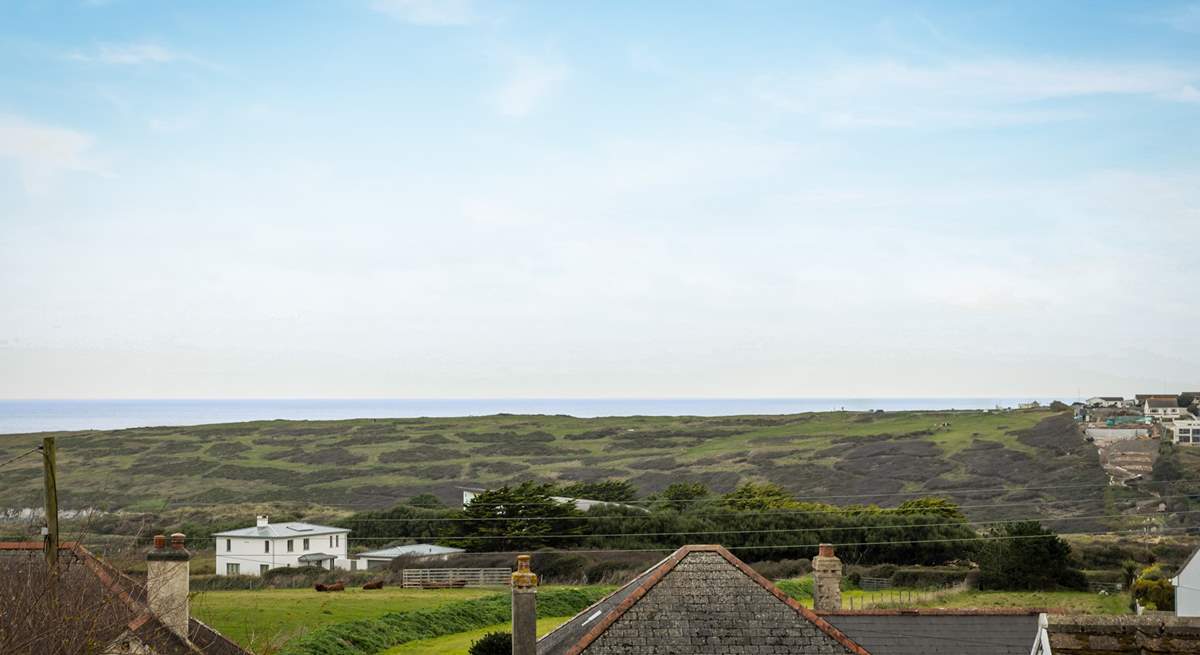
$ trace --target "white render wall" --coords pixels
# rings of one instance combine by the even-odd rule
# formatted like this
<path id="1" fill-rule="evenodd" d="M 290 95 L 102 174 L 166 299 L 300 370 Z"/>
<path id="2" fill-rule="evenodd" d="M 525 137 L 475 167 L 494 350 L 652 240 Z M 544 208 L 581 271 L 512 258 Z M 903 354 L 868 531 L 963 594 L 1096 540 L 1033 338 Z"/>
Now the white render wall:
<path id="1" fill-rule="evenodd" d="M 1200 555 L 1192 557 L 1188 564 L 1173 581 L 1175 586 L 1176 602 L 1176 615 L 1182 617 L 1200 617 Z"/>
<path id="2" fill-rule="evenodd" d="M 325 534 L 309 536 L 309 548 L 305 551 L 303 544 L 304 537 L 273 538 L 237 537 L 215 537 L 216 561 L 216 575 L 229 575 L 228 564 L 238 564 L 238 575 L 260 576 L 261 565 L 266 565 L 268 569 L 304 566 L 299 561 L 300 555 L 322 553 L 338 557 L 333 563 L 335 568 L 350 570 L 351 565 L 348 555 L 348 532 L 331 535 Z M 264 542 L 271 542 L 270 552 L 264 552 Z M 293 541 L 293 551 L 287 552 L 288 540 Z M 330 545 L 330 538 L 334 538 L 334 545 Z M 230 549 L 226 548 L 228 538 Z M 329 566 L 327 561 L 323 566 Z"/>

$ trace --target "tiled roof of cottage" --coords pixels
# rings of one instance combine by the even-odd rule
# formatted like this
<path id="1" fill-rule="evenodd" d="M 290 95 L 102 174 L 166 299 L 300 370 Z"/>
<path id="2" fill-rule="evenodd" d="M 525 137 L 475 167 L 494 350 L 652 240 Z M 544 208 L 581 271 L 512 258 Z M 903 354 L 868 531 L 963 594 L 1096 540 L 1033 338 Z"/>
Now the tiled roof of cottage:
<path id="1" fill-rule="evenodd" d="M 709 655 L 808 654 L 821 655 L 842 654 L 867 655 L 871 654 L 828 622 L 802 606 L 720 546 L 685 546 L 607 597 L 539 640 L 538 655 L 647 655 L 661 653 L 691 653 Z"/>
<path id="2" fill-rule="evenodd" d="M 68 542 L 60 545 L 58 573 L 55 586 L 59 589 L 57 605 L 49 601 L 50 582 L 41 542 L 0 542 L 0 652 L 11 653 L 66 652 L 86 652 L 97 644 L 122 646 L 128 642 L 138 642 L 152 649 L 153 655 L 246 655 L 250 653 L 200 621 L 190 618 L 188 640 L 182 639 L 164 625 L 148 608 L 146 588 L 115 569 L 78 544 Z"/>
<path id="3" fill-rule="evenodd" d="M 1035 610 L 1006 611 L 1002 610 L 921 610 L 877 611 L 867 610 L 818 613 L 826 620 L 875 655 L 1027 655 L 1037 637 L 1039 612 Z"/>

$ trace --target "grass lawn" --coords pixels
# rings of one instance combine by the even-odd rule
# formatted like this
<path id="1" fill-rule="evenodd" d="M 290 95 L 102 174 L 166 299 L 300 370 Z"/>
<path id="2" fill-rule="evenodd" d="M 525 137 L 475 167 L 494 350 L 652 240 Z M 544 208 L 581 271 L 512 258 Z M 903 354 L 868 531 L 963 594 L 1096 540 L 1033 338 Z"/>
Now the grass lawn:
<path id="1" fill-rule="evenodd" d="M 272 653 L 279 645 L 305 631 L 329 624 L 377 616 L 387 613 L 428 608 L 455 601 L 468 600 L 499 593 L 497 589 L 463 589 L 429 590 L 393 588 L 371 591 L 352 589 L 338 593 L 319 593 L 307 588 L 199 592 L 192 597 L 191 608 L 194 616 L 215 628 L 236 642 L 258 653 Z"/>
<path id="2" fill-rule="evenodd" d="M 511 632 L 511 624 L 504 623 L 466 632 L 457 633 L 438 638 L 422 640 L 411 642 L 386 651 L 382 655 L 460 655 L 466 653 L 473 642 L 489 632 Z M 550 617 L 537 620 L 537 633 L 539 638 L 572 617 Z"/>
<path id="3" fill-rule="evenodd" d="M 937 600 L 918 605 L 922 607 L 965 608 L 1046 608 L 1063 609 L 1072 613 L 1095 614 L 1123 614 L 1129 612 L 1127 595 L 1119 594 L 1105 596 L 1091 592 L 1077 592 L 1069 591 L 1045 592 L 969 591 L 947 595 Z"/>

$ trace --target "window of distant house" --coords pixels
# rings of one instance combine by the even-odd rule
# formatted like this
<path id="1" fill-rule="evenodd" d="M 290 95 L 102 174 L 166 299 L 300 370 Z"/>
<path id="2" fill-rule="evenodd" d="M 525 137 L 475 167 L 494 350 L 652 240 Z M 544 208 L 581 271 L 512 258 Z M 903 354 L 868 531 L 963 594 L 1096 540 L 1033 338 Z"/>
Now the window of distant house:
<path id="1" fill-rule="evenodd" d="M 302 544 L 302 549 L 305 551 L 309 550 L 310 547 L 308 538 L 304 538 Z"/>
<path id="2" fill-rule="evenodd" d="M 226 547 L 226 551 L 229 552 L 231 551 L 231 539 L 226 539 L 226 544 L 225 542 Z"/>
<path id="3" fill-rule="evenodd" d="M 335 547 L 339 547 L 340 545 L 340 535 L 335 535 Z"/>
<path id="4" fill-rule="evenodd" d="M 270 552 L 270 542 L 268 541 L 264 541 L 264 552 Z"/>
<path id="5" fill-rule="evenodd" d="M 227 563 L 227 567 L 226 572 L 227 575 L 238 575 L 240 571 L 240 564 L 232 563 Z"/>
<path id="6" fill-rule="evenodd" d="M 334 543 L 334 539 L 332 535 L 330 535 L 329 538 L 329 546 L 332 547 Z"/>
<path id="7" fill-rule="evenodd" d="M 294 540 L 289 539 L 288 541 L 287 539 L 287 552 L 293 552 L 294 548 Z"/>
<path id="8" fill-rule="evenodd" d="M 260 575 L 266 574 L 269 569 L 269 566 L 265 564 L 261 564 L 260 567 Z"/>

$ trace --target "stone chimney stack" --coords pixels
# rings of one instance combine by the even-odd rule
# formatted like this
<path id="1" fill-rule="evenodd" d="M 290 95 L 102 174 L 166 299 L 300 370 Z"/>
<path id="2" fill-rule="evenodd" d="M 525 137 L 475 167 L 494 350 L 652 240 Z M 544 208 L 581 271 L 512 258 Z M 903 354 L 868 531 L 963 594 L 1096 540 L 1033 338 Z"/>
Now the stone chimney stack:
<path id="1" fill-rule="evenodd" d="M 173 533 L 169 547 L 165 535 L 155 535 L 154 540 L 154 547 L 147 555 L 147 581 L 148 603 L 150 609 L 164 625 L 184 639 L 188 640 L 190 554 L 184 547 L 185 535 L 181 533 Z"/>
<path id="2" fill-rule="evenodd" d="M 262 528 L 263 527 L 267 527 L 269 523 L 268 515 L 258 515 L 257 520 L 256 527 Z"/>
<path id="3" fill-rule="evenodd" d="M 530 571 L 530 555 L 518 555 L 517 560 L 517 569 L 512 575 L 511 581 L 512 593 L 512 655 L 536 655 L 536 601 L 538 576 Z"/>
<path id="4" fill-rule="evenodd" d="M 814 587 L 813 594 L 815 611 L 835 611 L 841 609 L 841 594 L 840 585 L 842 574 L 842 562 L 835 556 L 833 546 L 829 544 L 820 544 L 819 549 L 819 555 L 812 560 Z"/>

